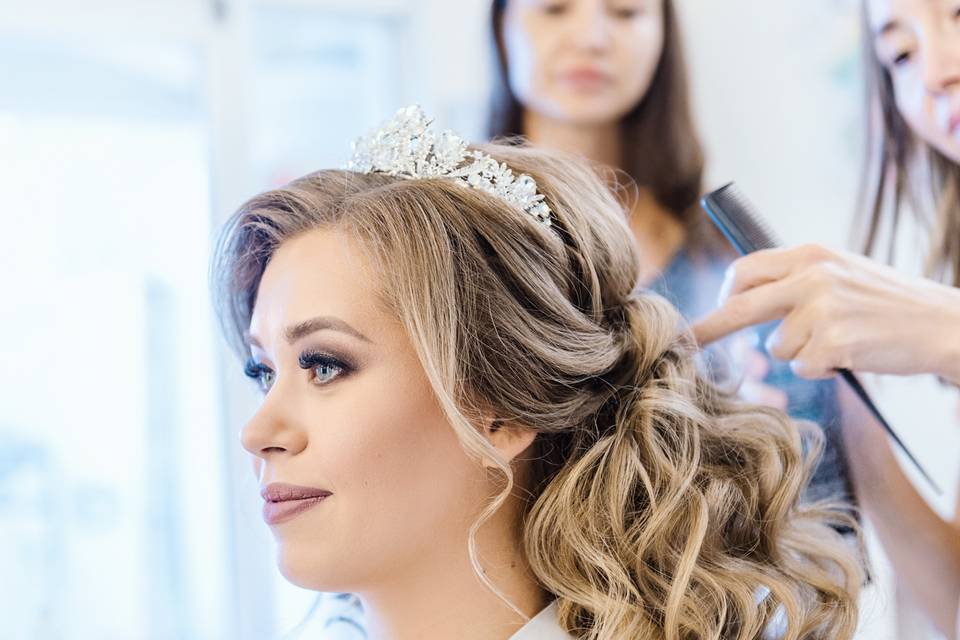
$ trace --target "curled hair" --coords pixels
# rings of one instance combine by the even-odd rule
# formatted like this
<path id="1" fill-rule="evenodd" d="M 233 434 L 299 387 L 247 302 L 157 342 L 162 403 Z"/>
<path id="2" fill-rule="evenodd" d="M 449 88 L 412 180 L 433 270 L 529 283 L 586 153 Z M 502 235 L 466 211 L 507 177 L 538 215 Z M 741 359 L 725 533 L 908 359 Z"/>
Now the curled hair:
<path id="1" fill-rule="evenodd" d="M 273 252 L 288 238 L 317 229 L 336 229 L 358 240 L 381 279 L 381 303 L 403 323 L 436 395 L 467 452 L 497 463 L 504 483 L 471 530 L 471 558 L 479 578 L 502 597 L 481 571 L 474 543 L 474 533 L 518 489 L 527 497 L 521 523 L 526 556 L 540 585 L 558 598 L 561 624 L 576 637 L 594 639 L 661 637 L 671 640 L 759 638 L 779 617 L 786 621 L 786 638 L 849 638 L 855 629 L 857 593 L 862 577 L 857 554 L 830 525 L 856 526 L 840 508 L 799 503 L 818 451 L 801 445 L 801 429 L 817 433 L 813 425 L 798 425 L 776 410 L 741 404 L 708 382 L 695 366 L 695 346 L 679 314 L 660 297 L 636 290 L 640 262 L 622 208 L 601 179 L 575 159 L 525 148 L 486 145 L 483 150 L 515 170 L 533 176 L 553 211 L 553 228 L 543 228 L 494 196 L 444 180 L 409 180 L 339 171 L 321 171 L 249 200 L 229 221 L 219 243 L 213 274 L 225 329 L 238 342 L 249 323 L 261 276 Z M 480 431 L 477 420 L 492 413 L 498 419 L 536 432 L 531 461 L 505 461 Z"/>

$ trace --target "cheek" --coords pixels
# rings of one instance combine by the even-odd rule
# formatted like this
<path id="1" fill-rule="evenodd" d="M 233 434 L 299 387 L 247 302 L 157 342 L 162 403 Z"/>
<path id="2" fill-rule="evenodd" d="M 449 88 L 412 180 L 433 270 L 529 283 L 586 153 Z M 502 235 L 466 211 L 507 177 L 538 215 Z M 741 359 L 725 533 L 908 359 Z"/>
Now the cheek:
<path id="1" fill-rule="evenodd" d="M 661 58 L 663 49 L 663 31 L 652 19 L 641 28 L 634 29 L 620 38 L 618 62 L 618 75 L 622 80 L 624 89 L 631 104 L 635 104 L 641 100 L 648 90 Z"/>
<path id="2" fill-rule="evenodd" d="M 356 416 L 365 435 L 345 451 L 337 470 L 349 484 L 343 491 L 351 496 L 363 496 L 354 504 L 367 513 L 364 517 L 376 520 L 384 530 L 411 530 L 423 526 L 428 533 L 442 520 L 466 505 L 463 496 L 473 464 L 462 448 L 453 430 L 432 398 L 401 394 L 386 394 L 370 400 L 363 413 Z"/>
<path id="3" fill-rule="evenodd" d="M 466 531 L 482 500 L 479 465 L 467 456 L 424 380 L 410 381 L 396 374 L 371 377 L 338 400 L 336 407 L 326 406 L 324 424 L 311 435 L 311 446 L 317 446 L 317 456 L 312 462 L 328 480 L 337 499 L 324 514 L 319 509 L 302 535 L 288 535 L 279 559 L 282 572 L 294 583 L 320 590 L 351 590 L 379 578 L 385 566 L 400 571 L 440 548 L 449 548 L 453 554 L 466 549 Z"/>
<path id="4" fill-rule="evenodd" d="M 936 135 L 937 126 L 933 100 L 924 89 L 920 80 L 913 77 L 905 77 L 895 82 L 896 102 L 898 110 L 901 116 L 915 133 L 928 142 Z"/>
<path id="5" fill-rule="evenodd" d="M 528 103 L 540 92 L 544 89 L 547 72 L 545 62 L 549 57 L 546 53 L 550 46 L 547 36 L 528 24 L 522 23 L 520 18 L 505 21 L 503 33 L 504 48 L 508 72 L 508 83 L 511 91 L 521 103 Z"/>

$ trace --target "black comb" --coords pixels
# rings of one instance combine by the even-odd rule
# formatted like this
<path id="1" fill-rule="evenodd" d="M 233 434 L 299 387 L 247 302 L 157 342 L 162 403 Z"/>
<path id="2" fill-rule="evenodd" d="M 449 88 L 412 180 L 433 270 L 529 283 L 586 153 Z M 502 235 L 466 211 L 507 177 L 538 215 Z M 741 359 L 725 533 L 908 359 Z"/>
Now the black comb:
<path id="1" fill-rule="evenodd" d="M 706 195 L 701 201 L 701 205 L 716 225 L 739 252 L 744 255 L 758 250 L 774 248 L 780 245 L 778 238 L 760 215 L 756 207 L 751 203 L 734 183 L 730 183 Z M 941 489 L 905 445 L 878 409 L 854 374 L 846 369 L 838 369 L 838 374 L 849 386 L 925 479 L 938 494 L 942 494 Z"/>

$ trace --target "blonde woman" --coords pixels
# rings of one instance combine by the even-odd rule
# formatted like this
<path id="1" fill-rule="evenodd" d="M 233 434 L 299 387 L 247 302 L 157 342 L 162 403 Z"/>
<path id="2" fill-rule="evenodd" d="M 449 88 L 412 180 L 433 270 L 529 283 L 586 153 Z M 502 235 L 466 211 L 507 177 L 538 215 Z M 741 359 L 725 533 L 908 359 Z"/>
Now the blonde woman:
<path id="1" fill-rule="evenodd" d="M 622 210 L 601 179 L 575 160 L 539 151 L 499 146 L 468 147 L 451 134 L 436 134 L 421 111 L 410 107 L 358 145 L 351 169 L 319 171 L 248 201 L 224 229 L 215 266 L 225 327 L 264 395 L 261 406 L 241 432 L 265 497 L 264 516 L 278 544 L 278 564 L 289 581 L 308 589 L 354 593 L 363 605 L 368 637 L 380 639 L 755 639 L 779 617 L 786 619 L 786 638 L 850 638 L 856 623 L 856 597 L 862 578 L 856 555 L 833 527 L 844 511 L 798 501 L 815 461 L 801 446 L 800 427 L 775 409 L 744 405 L 713 388 L 696 370 L 694 342 L 674 308 L 655 295 L 636 291 L 640 262 Z"/>

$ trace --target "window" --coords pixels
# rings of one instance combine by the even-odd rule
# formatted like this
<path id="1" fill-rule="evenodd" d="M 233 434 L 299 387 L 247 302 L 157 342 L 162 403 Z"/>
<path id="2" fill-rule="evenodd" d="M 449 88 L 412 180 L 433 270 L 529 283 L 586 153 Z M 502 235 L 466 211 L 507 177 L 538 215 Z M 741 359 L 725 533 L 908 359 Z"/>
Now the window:
<path id="1" fill-rule="evenodd" d="M 81 8 L 64 0 L 43 0 L 44 11 L 0 9 L 0 226 L 4 246 L 0 254 L 0 325 L 4 338 L 0 367 L 0 549 L 0 609 L 6 638 L 281 638 L 304 620 L 317 595 L 288 585 L 275 568 L 269 533 L 259 516 L 259 495 L 237 433 L 258 396 L 223 350 L 210 305 L 207 274 L 212 235 L 222 217 L 248 195 L 322 166 L 338 166 L 348 157 L 350 139 L 400 105 L 398 61 L 403 19 L 390 3 L 354 3 L 347 12 L 318 5 L 172 2 L 168 5 L 103 1 Z M 333 597 L 322 611 L 341 606 Z M 354 631 L 341 624 L 343 639 Z"/>

